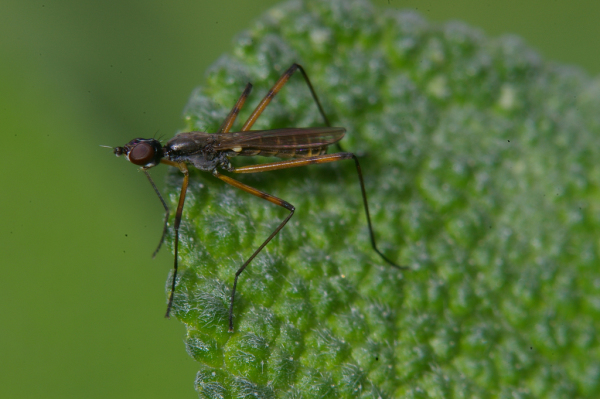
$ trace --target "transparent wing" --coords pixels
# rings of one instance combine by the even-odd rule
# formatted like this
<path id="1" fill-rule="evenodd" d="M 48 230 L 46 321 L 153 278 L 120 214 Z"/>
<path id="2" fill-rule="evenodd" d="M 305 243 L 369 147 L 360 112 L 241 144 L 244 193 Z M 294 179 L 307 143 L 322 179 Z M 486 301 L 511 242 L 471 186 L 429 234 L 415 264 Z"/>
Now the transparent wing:
<path id="1" fill-rule="evenodd" d="M 345 134 L 345 128 L 335 127 L 316 127 L 312 128 L 289 128 L 257 131 L 239 132 L 219 134 L 213 147 L 217 150 L 226 150 L 236 148 L 251 148 L 261 150 L 275 150 L 307 148 L 316 148 L 330 145 L 342 139 Z"/>

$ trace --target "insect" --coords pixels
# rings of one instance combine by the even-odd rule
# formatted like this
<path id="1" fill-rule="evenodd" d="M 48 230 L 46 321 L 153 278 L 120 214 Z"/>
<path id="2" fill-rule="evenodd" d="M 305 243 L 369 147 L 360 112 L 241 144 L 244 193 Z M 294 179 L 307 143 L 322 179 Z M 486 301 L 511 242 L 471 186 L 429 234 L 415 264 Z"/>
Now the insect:
<path id="1" fill-rule="evenodd" d="M 329 146 L 338 143 L 345 134 L 345 127 L 331 127 L 328 119 L 304 68 L 298 64 L 293 64 L 279 79 L 254 110 L 239 132 L 229 132 L 240 110 L 251 92 L 252 86 L 249 82 L 243 92 L 220 127 L 217 133 L 195 132 L 179 133 L 163 146 L 158 140 L 137 138 L 123 146 L 114 148 L 114 155 L 119 156 L 124 155 L 128 161 L 140 167 L 147 177 L 165 209 L 165 215 L 162 236 L 153 256 L 158 252 L 165 238 L 170 210 L 148 172 L 149 169 L 161 163 L 178 168 L 184 176 L 174 222 L 174 265 L 170 293 L 165 317 L 169 317 L 172 308 L 177 276 L 178 262 L 179 229 L 189 181 L 188 164 L 207 172 L 226 183 L 286 209 L 289 213 L 277 227 L 239 268 L 235 274 L 229 309 L 229 331 L 233 333 L 233 308 L 238 278 L 248 265 L 286 224 L 294 214 L 295 207 L 286 201 L 240 182 L 218 171 L 220 169 L 234 173 L 256 173 L 350 159 L 354 160 L 360 184 L 361 191 L 372 247 L 387 264 L 399 269 L 406 269 L 389 260 L 377 247 L 370 217 L 366 193 L 361 168 L 357 157 L 349 152 L 326 153 Z M 271 101 L 297 70 L 301 72 L 314 100 L 327 127 L 288 128 L 254 131 L 250 130 L 258 118 Z M 274 156 L 288 159 L 275 162 L 238 167 L 232 166 L 230 159 L 239 156 L 259 156 Z"/>

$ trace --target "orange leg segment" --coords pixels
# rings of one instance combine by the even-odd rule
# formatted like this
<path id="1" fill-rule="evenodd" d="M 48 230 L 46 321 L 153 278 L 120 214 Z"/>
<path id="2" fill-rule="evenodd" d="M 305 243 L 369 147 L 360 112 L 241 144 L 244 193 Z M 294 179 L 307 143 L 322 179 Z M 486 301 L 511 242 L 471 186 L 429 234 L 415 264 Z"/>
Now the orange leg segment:
<path id="1" fill-rule="evenodd" d="M 228 133 L 230 130 L 246 100 L 250 93 L 252 88 L 252 84 L 248 83 L 240 97 L 221 126 L 217 133 Z"/>
<path id="2" fill-rule="evenodd" d="M 283 200 L 242 183 L 225 175 L 220 174 L 215 170 L 212 175 L 233 186 L 272 203 L 285 208 L 290 212 L 287 216 L 269 236 L 254 252 L 236 272 L 232 292 L 229 313 L 229 332 L 233 332 L 233 307 L 237 284 L 239 276 L 249 264 L 267 244 L 271 241 L 293 216 L 295 210 L 294 206 Z"/>
<path id="3" fill-rule="evenodd" d="M 300 70 L 311 92 L 311 94 L 316 103 L 320 113 L 324 120 L 326 126 L 331 126 L 315 91 L 304 69 L 301 65 L 294 63 L 279 79 L 263 99 L 252 113 L 246 122 L 243 126 L 241 131 L 249 131 L 259 117 L 273 98 L 281 89 L 285 85 L 296 70 Z"/>

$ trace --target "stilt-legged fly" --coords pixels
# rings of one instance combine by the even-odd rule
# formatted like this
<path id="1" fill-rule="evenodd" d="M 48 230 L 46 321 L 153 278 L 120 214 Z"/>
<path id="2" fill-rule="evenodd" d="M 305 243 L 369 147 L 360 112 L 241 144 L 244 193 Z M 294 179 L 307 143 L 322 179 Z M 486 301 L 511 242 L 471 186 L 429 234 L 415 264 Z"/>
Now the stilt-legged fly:
<path id="1" fill-rule="evenodd" d="M 179 229 L 189 180 L 188 163 L 201 170 L 211 172 L 213 176 L 233 186 L 288 210 L 289 214 L 236 272 L 232 290 L 229 311 L 229 331 L 233 332 L 233 308 L 238 278 L 248 265 L 285 225 L 291 218 L 295 210 L 294 206 L 283 200 L 240 182 L 220 173 L 217 169 L 235 173 L 256 173 L 315 164 L 334 162 L 347 159 L 353 159 L 357 170 L 372 247 L 386 263 L 398 269 L 406 268 L 396 264 L 389 259 L 377 248 L 369 212 L 366 193 L 359 161 L 353 153 L 345 152 L 326 154 L 328 146 L 340 142 L 346 131 L 341 127 L 331 127 L 305 70 L 299 64 L 293 64 L 278 80 L 252 113 L 239 132 L 229 132 L 238 114 L 250 93 L 252 86 L 249 82 L 217 133 L 189 132 L 177 134 L 163 146 L 158 140 L 137 138 L 122 147 L 114 147 L 114 154 L 119 156 L 124 154 L 128 161 L 141 167 L 159 198 L 166 212 L 162 236 L 153 256 L 158 252 L 165 238 L 169 214 L 169 209 L 147 170 L 161 163 L 178 168 L 184 176 L 174 222 L 174 268 L 168 304 L 165 317 L 169 317 L 173 302 L 178 266 Z M 301 72 L 323 119 L 327 127 L 289 128 L 255 131 L 250 130 L 258 118 L 275 96 L 297 70 Z M 238 156 L 256 156 L 258 155 L 292 159 L 269 163 L 238 167 L 232 166 L 229 159 Z"/>

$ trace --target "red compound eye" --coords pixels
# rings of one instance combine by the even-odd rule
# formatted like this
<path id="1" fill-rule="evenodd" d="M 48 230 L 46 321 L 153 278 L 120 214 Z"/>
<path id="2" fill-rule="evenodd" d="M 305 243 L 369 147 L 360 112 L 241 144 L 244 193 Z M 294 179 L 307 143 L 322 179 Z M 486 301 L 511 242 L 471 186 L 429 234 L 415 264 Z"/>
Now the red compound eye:
<path id="1" fill-rule="evenodd" d="M 155 156 L 155 151 L 154 147 L 150 144 L 146 142 L 140 142 L 130 151 L 129 156 L 129 161 L 137 165 L 143 166 L 152 161 Z"/>

